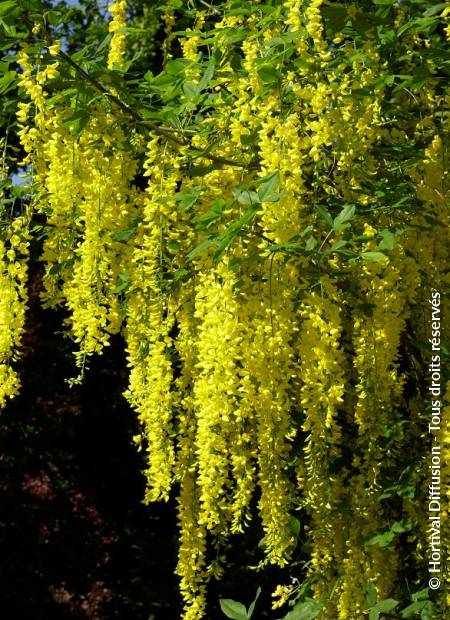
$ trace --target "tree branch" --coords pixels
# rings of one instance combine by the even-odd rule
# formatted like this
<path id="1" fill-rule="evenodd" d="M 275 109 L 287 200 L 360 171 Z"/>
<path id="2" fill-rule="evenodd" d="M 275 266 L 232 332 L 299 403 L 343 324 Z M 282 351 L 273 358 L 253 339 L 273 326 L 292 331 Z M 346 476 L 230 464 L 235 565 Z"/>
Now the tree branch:
<path id="1" fill-rule="evenodd" d="M 58 56 L 73 68 L 75 69 L 79 76 L 91 84 L 96 90 L 104 95 L 125 113 L 129 119 L 141 124 L 145 124 L 151 131 L 173 143 L 182 146 L 193 148 L 190 143 L 179 138 L 172 134 L 177 131 L 175 128 L 164 128 L 157 125 L 150 121 L 146 121 L 139 113 L 135 111 L 118 97 L 107 89 L 96 79 L 86 71 L 64 51 L 60 50 Z M 198 156 L 200 156 L 214 162 L 235 167 L 250 168 L 255 168 L 255 162 L 249 164 L 210 154 L 204 153 Z"/>

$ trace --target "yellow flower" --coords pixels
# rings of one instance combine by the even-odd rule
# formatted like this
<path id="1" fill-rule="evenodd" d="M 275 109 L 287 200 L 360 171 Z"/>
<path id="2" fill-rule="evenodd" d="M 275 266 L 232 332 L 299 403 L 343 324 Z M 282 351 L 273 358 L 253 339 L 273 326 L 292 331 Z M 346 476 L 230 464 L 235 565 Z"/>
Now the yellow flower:
<path id="1" fill-rule="evenodd" d="M 57 56 L 59 54 L 61 47 L 61 42 L 62 41 L 58 40 L 48 47 L 49 54 L 53 56 Z"/>

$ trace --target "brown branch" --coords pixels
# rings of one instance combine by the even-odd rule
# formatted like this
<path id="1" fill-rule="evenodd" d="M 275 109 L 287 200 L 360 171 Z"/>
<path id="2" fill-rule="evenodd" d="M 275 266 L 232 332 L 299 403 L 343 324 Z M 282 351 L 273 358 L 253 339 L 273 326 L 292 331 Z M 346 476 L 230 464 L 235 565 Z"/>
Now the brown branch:
<path id="1" fill-rule="evenodd" d="M 79 75 L 93 86 L 96 90 L 104 95 L 111 101 L 117 105 L 130 119 L 140 124 L 144 124 L 157 135 L 158 135 L 177 145 L 193 148 L 190 143 L 174 136 L 172 132 L 177 132 L 176 128 L 164 128 L 157 125 L 150 121 L 146 121 L 139 113 L 135 111 L 118 97 L 112 93 L 97 80 L 86 71 L 64 51 L 60 50 L 58 54 L 60 58 L 76 70 Z M 214 162 L 235 167 L 251 168 L 255 168 L 255 161 L 248 164 L 228 159 L 223 157 L 205 153 L 199 154 L 199 156 Z"/>
<path id="2" fill-rule="evenodd" d="M 106 96 L 109 100 L 113 102 L 132 120 L 138 123 L 147 125 L 151 131 L 158 135 L 179 146 L 185 146 L 194 150 L 190 143 L 179 139 L 171 134 L 178 130 L 175 128 L 166 128 L 156 125 L 150 121 L 146 121 L 139 113 L 135 111 L 118 97 L 112 93 L 97 80 L 86 71 L 64 51 L 60 50 L 57 55 L 68 64 L 74 68 L 79 75 L 88 82 L 99 92 Z M 225 165 L 250 169 L 255 169 L 258 163 L 254 160 L 248 163 L 239 162 L 226 158 L 205 153 L 203 153 L 198 156 Z M 53 43 L 48 36 L 44 36 L 43 41 L 47 48 Z M 34 23 L 25 16 L 24 19 L 31 27 Z"/>

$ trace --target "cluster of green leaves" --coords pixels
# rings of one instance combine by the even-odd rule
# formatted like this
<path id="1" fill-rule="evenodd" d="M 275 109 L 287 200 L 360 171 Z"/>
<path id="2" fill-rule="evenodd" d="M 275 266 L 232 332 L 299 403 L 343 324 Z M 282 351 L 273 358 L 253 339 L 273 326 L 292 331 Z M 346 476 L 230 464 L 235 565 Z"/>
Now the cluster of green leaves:
<path id="1" fill-rule="evenodd" d="M 371 546 L 376 546 L 380 548 L 388 547 L 394 540 L 396 535 L 411 531 L 416 524 L 410 519 L 405 519 L 403 520 L 394 522 L 389 529 L 381 532 L 377 532 L 371 535 L 365 542 L 366 545 Z"/>
<path id="2" fill-rule="evenodd" d="M 425 588 L 411 595 L 411 604 L 404 608 L 400 613 L 400 618 L 420 618 L 422 620 L 433 620 L 437 611 L 435 603 L 429 598 L 429 588 Z M 395 611 L 396 616 L 398 612 L 399 601 L 392 598 L 378 600 L 376 591 L 373 585 L 369 584 L 367 591 L 366 599 L 369 606 L 368 612 L 368 620 L 378 620 L 382 617 L 381 614 L 388 614 Z"/>
<path id="3" fill-rule="evenodd" d="M 247 609 L 243 604 L 233 600 L 229 599 L 220 599 L 220 606 L 222 611 L 226 617 L 232 620 L 251 620 L 255 609 L 256 603 L 261 593 L 261 588 L 258 588 L 254 599 Z"/>
<path id="4" fill-rule="evenodd" d="M 314 582 L 314 579 L 306 579 L 299 588 L 294 598 L 288 603 L 292 608 L 281 620 L 313 620 L 317 617 L 324 607 L 329 599 L 333 596 L 334 592 L 333 590 L 329 596 L 325 596 L 318 600 L 313 597 L 312 587 Z"/>
<path id="5" fill-rule="evenodd" d="M 429 598 L 429 589 L 425 588 L 411 594 L 411 603 L 399 612 L 399 601 L 392 598 L 378 600 L 377 592 L 373 584 L 369 584 L 367 588 L 366 600 L 368 606 L 364 613 L 371 620 L 378 620 L 391 612 L 396 614 L 400 613 L 400 619 L 417 618 L 424 620 L 433 620 L 437 611 L 435 603 Z M 330 596 L 317 600 L 311 597 L 313 580 L 307 579 L 297 589 L 295 597 L 289 601 L 290 611 L 279 620 L 314 620 L 324 608 L 326 604 L 334 594 L 334 589 Z M 242 603 L 229 599 L 220 599 L 221 609 L 225 616 L 233 620 L 248 620 L 252 618 L 256 603 L 261 591 L 259 587 L 254 600 L 248 609 Z"/>

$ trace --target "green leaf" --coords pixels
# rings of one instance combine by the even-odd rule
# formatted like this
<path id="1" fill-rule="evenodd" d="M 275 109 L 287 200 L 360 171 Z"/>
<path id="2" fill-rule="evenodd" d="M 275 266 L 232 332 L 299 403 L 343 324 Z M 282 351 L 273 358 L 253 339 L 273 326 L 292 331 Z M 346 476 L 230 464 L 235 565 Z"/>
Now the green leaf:
<path id="1" fill-rule="evenodd" d="M 280 78 L 280 74 L 274 66 L 268 64 L 260 66 L 257 72 L 259 77 L 263 82 L 267 84 L 271 84 L 277 82 Z"/>
<path id="2" fill-rule="evenodd" d="M 328 227 L 332 228 L 333 226 L 333 220 L 331 216 L 327 210 L 321 206 L 317 204 L 316 209 L 321 219 L 326 223 Z"/>
<path id="3" fill-rule="evenodd" d="M 200 93 L 200 90 L 197 84 L 192 82 L 187 82 L 183 84 L 183 91 L 187 98 L 190 99 L 194 99 L 198 97 Z"/>
<path id="4" fill-rule="evenodd" d="M 79 135 L 90 119 L 90 114 L 85 110 L 78 110 L 70 117 L 62 121 L 61 124 L 64 127 L 69 127 L 70 131 L 72 135 Z"/>
<path id="5" fill-rule="evenodd" d="M 387 259 L 387 256 L 381 252 L 377 252 L 370 251 L 361 253 L 361 257 L 362 257 L 372 262 L 380 262 Z"/>
<path id="6" fill-rule="evenodd" d="M 17 8 L 18 8 L 17 2 L 12 0 L 5 0 L 7 1 L 0 2 L 0 17 L 1 17 L 5 16 L 13 10 Z"/>
<path id="7" fill-rule="evenodd" d="M 44 13 L 44 16 L 47 22 L 54 27 L 58 25 L 62 22 L 63 18 L 63 16 L 61 12 L 53 10 L 51 10 Z"/>
<path id="8" fill-rule="evenodd" d="M 281 35 L 273 38 L 269 40 L 268 45 L 269 48 L 283 46 L 285 49 L 290 48 L 289 44 L 293 41 L 297 40 L 301 34 L 297 31 L 293 31 L 291 32 L 286 32 Z"/>
<path id="9" fill-rule="evenodd" d="M 377 601 L 377 592 L 373 584 L 374 583 L 369 583 L 367 590 L 366 599 L 368 603 L 371 608 L 376 605 Z"/>
<path id="10" fill-rule="evenodd" d="M 208 237 L 195 248 L 190 252 L 189 252 L 187 256 L 188 260 L 192 260 L 198 256 L 204 253 L 215 241 L 216 240 L 212 237 Z"/>
<path id="11" fill-rule="evenodd" d="M 253 191 L 245 190 L 241 191 L 237 189 L 234 195 L 237 201 L 241 204 L 245 206 L 249 206 L 257 204 L 261 202 L 259 194 Z"/>
<path id="12" fill-rule="evenodd" d="M 214 223 L 222 218 L 224 210 L 230 205 L 222 198 L 218 198 L 211 203 L 210 208 L 206 213 L 194 217 L 194 221 L 196 224 L 196 230 L 207 230 Z"/>
<path id="13" fill-rule="evenodd" d="M 341 230 L 346 227 L 347 222 L 348 222 L 354 217 L 356 209 L 354 205 L 345 205 L 341 212 L 336 216 L 333 222 L 333 229 L 337 231 Z"/>
<path id="14" fill-rule="evenodd" d="M 317 244 L 317 240 L 314 236 L 310 236 L 307 240 L 305 244 L 305 250 L 306 252 L 310 252 L 315 248 Z"/>
<path id="15" fill-rule="evenodd" d="M 153 90 L 164 92 L 168 89 L 169 86 L 173 85 L 175 81 L 175 77 L 173 75 L 162 73 L 150 79 L 147 79 Z"/>
<path id="16" fill-rule="evenodd" d="M 411 596 L 412 601 L 428 600 L 429 596 L 429 591 L 428 587 L 426 587 L 421 590 L 414 593 Z"/>
<path id="17" fill-rule="evenodd" d="M 269 198 L 277 193 L 279 188 L 279 173 L 280 172 L 276 171 L 263 178 L 258 181 L 258 195 L 261 202 L 275 202 Z"/>
<path id="18" fill-rule="evenodd" d="M 208 85 L 212 78 L 214 74 L 215 68 L 215 61 L 214 57 L 211 57 L 206 68 L 205 72 L 202 77 L 198 85 L 198 89 L 201 93 Z"/>
<path id="19" fill-rule="evenodd" d="M 327 29 L 329 29 L 334 33 L 340 32 L 345 26 L 349 18 L 346 8 L 342 6 L 322 5 L 321 8 L 321 12 L 324 18 Z"/>
<path id="20" fill-rule="evenodd" d="M 170 75 L 178 75 L 184 73 L 185 69 L 195 63 L 190 60 L 182 58 L 177 59 L 168 61 L 165 67 L 165 72 Z"/>
<path id="21" fill-rule="evenodd" d="M 257 138 L 257 132 L 255 131 L 247 134 L 242 134 L 240 137 L 240 141 L 242 145 L 251 145 L 255 143 Z"/>
<path id="22" fill-rule="evenodd" d="M 261 587 L 258 587 L 254 600 L 253 600 L 248 609 L 248 619 L 251 619 L 255 608 L 256 603 L 261 593 Z"/>
<path id="23" fill-rule="evenodd" d="M 4 94 L 5 93 L 12 88 L 16 79 L 16 72 L 14 71 L 6 71 L 0 79 L 0 94 Z"/>
<path id="24" fill-rule="evenodd" d="M 179 205 L 179 211 L 184 212 L 188 210 L 196 203 L 199 198 L 199 193 L 180 193 L 175 194 L 175 200 Z"/>
<path id="25" fill-rule="evenodd" d="M 424 17 L 410 20 L 400 28 L 397 32 L 397 36 L 401 37 L 400 36 L 406 32 L 411 29 L 417 32 L 422 32 L 430 30 L 434 26 L 436 26 L 440 23 L 437 17 L 432 16 L 430 17 Z"/>
<path id="26" fill-rule="evenodd" d="M 321 611 L 324 605 L 323 601 L 318 602 L 313 599 L 309 598 L 304 601 L 296 604 L 294 608 L 285 616 L 284 616 L 282 620 L 314 620 Z"/>
<path id="27" fill-rule="evenodd" d="M 386 488 L 378 499 L 382 500 L 391 497 L 396 494 L 402 497 L 406 497 L 413 498 L 416 493 L 415 485 L 411 482 L 412 478 L 412 471 L 411 466 L 407 466 L 401 473 L 398 483 Z M 423 343 L 423 350 L 428 352 L 428 343 Z M 414 343 L 421 348 L 419 343 Z"/>
<path id="28" fill-rule="evenodd" d="M 300 533 L 301 528 L 301 524 L 299 519 L 292 515 L 291 515 L 289 519 L 289 523 L 291 531 L 297 540 Z"/>
<path id="29" fill-rule="evenodd" d="M 436 605 L 431 601 L 427 601 L 421 612 L 421 620 L 433 620 L 436 616 Z"/>
<path id="30" fill-rule="evenodd" d="M 95 57 L 98 59 L 102 58 L 101 57 L 103 52 L 107 52 L 112 38 L 113 34 L 112 32 L 109 32 L 103 39 L 99 45 L 95 47 Z"/>
<path id="31" fill-rule="evenodd" d="M 445 3 L 437 3 L 439 4 L 434 4 L 423 13 L 423 17 L 428 17 L 440 13 L 446 8 L 447 4 Z"/>
<path id="32" fill-rule="evenodd" d="M 348 244 L 348 243 L 346 240 L 342 239 L 340 239 L 331 246 L 330 251 L 333 252 L 337 252 L 342 248 Z"/>
<path id="33" fill-rule="evenodd" d="M 382 548 L 386 548 L 391 544 L 395 537 L 395 533 L 390 530 L 380 533 L 374 534 L 365 541 L 365 545 L 372 546 L 376 546 Z"/>
<path id="34" fill-rule="evenodd" d="M 407 202 L 411 200 L 410 196 L 403 196 L 401 199 L 391 205 L 390 204 L 390 208 L 397 208 L 401 206 L 406 202 Z"/>
<path id="35" fill-rule="evenodd" d="M 167 240 L 166 246 L 169 251 L 176 252 L 180 249 L 180 243 L 174 240 L 169 240 L 168 242 Z"/>
<path id="36" fill-rule="evenodd" d="M 394 609 L 398 606 L 399 602 L 394 599 L 385 599 L 380 601 L 370 610 L 369 615 L 369 620 L 379 620 L 380 614 L 384 613 L 388 613 Z"/>
<path id="37" fill-rule="evenodd" d="M 364 37 L 370 37 L 369 32 L 375 28 L 376 24 L 376 15 L 372 14 L 370 16 L 365 13 L 361 11 L 357 11 L 356 14 L 351 16 L 351 21 L 354 28 L 358 33 Z"/>
<path id="38" fill-rule="evenodd" d="M 116 286 L 113 290 L 112 292 L 115 293 L 121 293 L 125 291 L 129 287 L 130 283 L 130 277 L 128 273 L 126 272 L 122 272 L 118 274 L 117 281 L 118 281 Z"/>
<path id="39" fill-rule="evenodd" d="M 112 235 L 112 239 L 115 241 L 122 242 L 128 241 L 136 232 L 137 228 L 135 226 L 117 232 Z"/>
<path id="40" fill-rule="evenodd" d="M 183 268 L 180 268 L 175 271 L 173 276 L 173 280 L 175 283 L 179 282 L 183 282 L 187 281 L 191 277 L 193 272 L 191 270 Z"/>
<path id="41" fill-rule="evenodd" d="M 384 230 L 380 232 L 380 237 L 381 235 L 382 239 L 378 245 L 381 251 L 382 250 L 388 250 L 388 251 L 393 249 L 395 244 L 395 235 L 391 232 L 388 230 Z"/>
<path id="42" fill-rule="evenodd" d="M 412 618 L 417 617 L 426 605 L 427 605 L 428 601 L 422 601 L 418 601 L 414 602 L 407 607 L 402 610 L 401 614 L 401 618 Z"/>
<path id="43" fill-rule="evenodd" d="M 414 520 L 410 519 L 405 519 L 398 521 L 394 522 L 392 526 L 391 527 L 391 531 L 396 534 L 405 533 L 403 532 L 410 531 L 415 525 L 415 524 Z"/>
<path id="44" fill-rule="evenodd" d="M 231 244 L 234 240 L 241 232 L 243 228 L 251 222 L 259 209 L 256 207 L 249 207 L 240 217 L 231 223 L 228 227 L 216 240 L 217 249 L 214 255 L 214 259 L 217 260 L 221 257 L 223 253 Z"/>
<path id="45" fill-rule="evenodd" d="M 248 616 L 246 608 L 243 604 L 235 601 L 231 599 L 220 599 L 220 605 L 221 609 L 225 616 L 233 620 L 248 620 Z"/>

